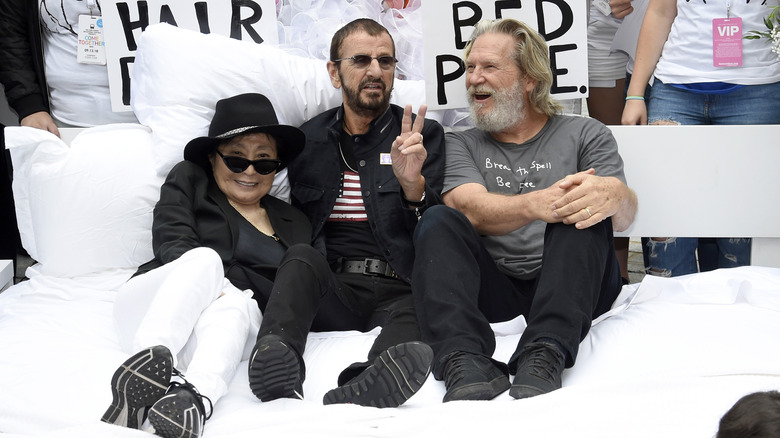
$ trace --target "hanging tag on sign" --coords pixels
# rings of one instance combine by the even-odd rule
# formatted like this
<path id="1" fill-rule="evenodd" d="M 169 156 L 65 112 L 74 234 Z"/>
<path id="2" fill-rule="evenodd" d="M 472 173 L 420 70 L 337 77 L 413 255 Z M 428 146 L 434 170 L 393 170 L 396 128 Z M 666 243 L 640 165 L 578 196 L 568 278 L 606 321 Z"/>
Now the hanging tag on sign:
<path id="1" fill-rule="evenodd" d="M 742 35 L 742 19 L 738 17 L 713 19 L 713 65 L 716 67 L 741 67 L 743 58 Z"/>
<path id="2" fill-rule="evenodd" d="M 78 44 L 77 59 L 78 63 L 87 64 L 106 65 L 105 43 L 103 33 L 103 17 L 83 15 L 79 18 Z"/>

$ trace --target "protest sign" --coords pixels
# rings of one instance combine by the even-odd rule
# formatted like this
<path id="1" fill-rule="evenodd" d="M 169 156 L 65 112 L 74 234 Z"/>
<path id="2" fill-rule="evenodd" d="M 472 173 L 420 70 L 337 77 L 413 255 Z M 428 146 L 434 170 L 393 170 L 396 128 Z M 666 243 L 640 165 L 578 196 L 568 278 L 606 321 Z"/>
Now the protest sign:
<path id="1" fill-rule="evenodd" d="M 106 43 L 106 57 L 112 106 L 114 112 L 130 111 L 130 79 L 138 41 L 143 31 L 151 24 L 166 23 L 206 34 L 213 33 L 240 40 L 252 41 L 259 44 L 267 42 L 273 45 L 278 45 L 275 0 L 104 0 L 102 4 L 104 39 Z M 191 56 L 199 56 L 196 52 Z"/>
<path id="2" fill-rule="evenodd" d="M 558 100 L 583 98 L 588 96 L 587 43 L 587 9 L 589 2 L 580 0 L 498 0 L 439 1 L 422 2 L 423 28 L 423 37 L 425 56 L 426 100 L 430 109 L 438 110 L 442 109 L 463 108 L 468 106 L 465 87 L 465 66 L 462 61 L 463 51 L 477 22 L 483 19 L 512 18 L 522 21 L 538 31 L 548 43 L 553 77 L 552 94 Z"/>

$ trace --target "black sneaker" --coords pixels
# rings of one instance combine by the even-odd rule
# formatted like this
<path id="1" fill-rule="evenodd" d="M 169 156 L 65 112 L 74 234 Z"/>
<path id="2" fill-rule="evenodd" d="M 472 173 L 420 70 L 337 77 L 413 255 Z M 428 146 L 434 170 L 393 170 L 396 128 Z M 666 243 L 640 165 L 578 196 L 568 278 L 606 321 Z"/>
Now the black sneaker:
<path id="1" fill-rule="evenodd" d="M 346 403 L 383 408 L 400 406 L 416 393 L 422 386 L 430 373 L 433 356 L 433 352 L 429 346 L 420 342 L 407 342 L 387 349 L 380 354 L 373 363 L 360 374 L 346 384 L 331 390 L 326 393 L 323 399 L 324 405 Z"/>
<path id="2" fill-rule="evenodd" d="M 544 342 L 533 342 L 525 346 L 518 360 L 517 373 L 510 390 L 510 395 L 516 399 L 526 398 L 551 392 L 562 387 L 561 375 L 565 364 L 565 356 L 555 344 Z"/>
<path id="3" fill-rule="evenodd" d="M 444 402 L 460 400 L 491 400 L 508 389 L 510 385 L 507 373 L 498 368 L 490 359 L 484 356 L 465 352 L 456 352 L 451 354 L 445 365 L 444 378 L 447 391 L 443 399 Z"/>
<path id="4" fill-rule="evenodd" d="M 149 410 L 149 421 L 153 428 L 156 435 L 167 438 L 199 438 L 203 431 L 205 421 L 210 417 L 213 410 L 213 406 L 209 398 L 198 393 L 193 385 L 185 381 L 184 383 L 172 382 L 166 394 L 155 403 Z M 203 399 L 209 402 L 209 415 L 205 414 L 206 410 Z"/>
<path id="5" fill-rule="evenodd" d="M 170 383 L 173 367 L 173 360 L 169 349 L 164 346 L 155 346 L 138 352 L 123 363 L 115 372 L 111 381 L 111 387 L 113 399 L 110 406 L 102 416 L 101 421 L 126 427 L 136 429 L 143 423 L 147 409 L 161 398 L 165 393 Z"/>
<path id="6" fill-rule="evenodd" d="M 303 381 L 303 374 L 300 361 L 296 352 L 277 335 L 265 335 L 257 341 L 250 359 L 248 371 L 250 388 L 255 396 L 264 402 L 282 398 L 292 398 L 303 399 L 302 385 Z"/>

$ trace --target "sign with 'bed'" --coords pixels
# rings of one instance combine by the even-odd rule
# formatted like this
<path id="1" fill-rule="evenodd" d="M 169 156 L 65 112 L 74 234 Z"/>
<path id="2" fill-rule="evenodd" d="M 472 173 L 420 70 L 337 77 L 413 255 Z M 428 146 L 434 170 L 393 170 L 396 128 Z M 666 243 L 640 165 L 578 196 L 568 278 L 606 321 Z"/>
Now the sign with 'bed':
<path id="1" fill-rule="evenodd" d="M 587 44 L 587 9 L 589 2 L 580 0 L 475 0 L 450 2 L 449 1 L 422 1 L 423 17 L 423 35 L 425 56 L 426 100 L 430 109 L 467 108 L 465 81 L 465 66 L 462 60 L 463 51 L 477 22 L 483 19 L 514 18 L 527 24 L 538 31 L 548 43 L 553 77 L 552 94 L 557 100 L 583 98 L 588 96 Z"/>

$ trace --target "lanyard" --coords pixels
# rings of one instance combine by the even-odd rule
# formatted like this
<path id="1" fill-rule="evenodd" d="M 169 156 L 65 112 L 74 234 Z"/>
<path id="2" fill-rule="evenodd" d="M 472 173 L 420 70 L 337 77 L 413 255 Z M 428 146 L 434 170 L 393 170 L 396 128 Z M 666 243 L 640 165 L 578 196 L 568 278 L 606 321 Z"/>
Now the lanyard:
<path id="1" fill-rule="evenodd" d="M 94 12 L 93 11 L 97 4 L 96 5 L 97 0 L 87 0 L 87 6 L 90 12 L 90 16 L 94 16 Z"/>

